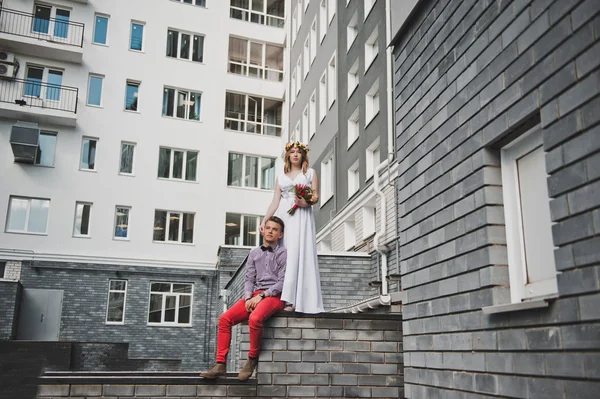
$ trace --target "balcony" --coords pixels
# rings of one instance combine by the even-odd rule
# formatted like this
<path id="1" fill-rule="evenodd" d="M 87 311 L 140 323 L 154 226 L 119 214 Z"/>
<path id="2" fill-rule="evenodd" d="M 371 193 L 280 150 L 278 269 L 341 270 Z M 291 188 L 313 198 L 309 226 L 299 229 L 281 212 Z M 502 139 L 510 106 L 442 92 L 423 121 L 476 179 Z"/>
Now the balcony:
<path id="1" fill-rule="evenodd" d="M 0 117 L 32 122 L 74 127 L 76 123 L 76 117 L 78 101 L 78 88 L 43 83 L 37 80 L 12 79 L 10 80 L 0 80 L 0 101 L 2 105 L 0 109 Z"/>
<path id="2" fill-rule="evenodd" d="M 59 18 L 47 18 L 11 9 L 0 8 L 0 47 L 4 50 L 55 60 L 76 63 L 82 63 L 84 28 L 83 23 L 69 21 L 67 17 L 63 16 Z"/>

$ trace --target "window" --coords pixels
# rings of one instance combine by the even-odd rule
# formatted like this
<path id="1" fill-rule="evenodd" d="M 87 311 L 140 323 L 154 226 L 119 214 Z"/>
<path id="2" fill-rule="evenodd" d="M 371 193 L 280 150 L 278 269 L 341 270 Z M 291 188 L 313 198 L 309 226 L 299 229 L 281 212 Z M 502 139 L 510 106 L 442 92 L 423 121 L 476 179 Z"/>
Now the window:
<path id="1" fill-rule="evenodd" d="M 320 199 L 321 205 L 325 204 L 333 195 L 334 175 L 334 166 L 333 164 L 334 160 L 333 153 L 327 157 L 321 162 L 321 187 L 320 189 L 321 193 Z"/>
<path id="2" fill-rule="evenodd" d="M 309 138 L 309 113 L 308 104 L 304 109 L 302 116 L 302 135 L 301 140 L 303 143 L 307 143 Z"/>
<path id="3" fill-rule="evenodd" d="M 237 187 L 244 187 L 259 188 L 265 190 L 274 190 L 275 174 L 275 158 L 254 156 L 236 153 L 229 153 L 227 182 L 228 186 Z"/>
<path id="4" fill-rule="evenodd" d="M 364 0 L 364 19 L 366 20 L 368 16 L 373 8 L 374 4 L 375 4 L 376 0 Z"/>
<path id="5" fill-rule="evenodd" d="M 53 40 L 64 41 L 68 38 L 69 32 L 70 10 L 54 7 L 47 5 L 35 4 L 34 17 L 32 27 L 32 31 L 40 34 L 52 36 Z"/>
<path id="6" fill-rule="evenodd" d="M 57 135 L 56 133 L 47 132 L 41 131 L 40 133 L 38 146 L 35 159 L 35 164 L 37 165 L 50 167 L 54 166 L 54 160 L 56 147 Z"/>
<path id="7" fill-rule="evenodd" d="M 76 202 L 75 217 L 73 235 L 76 237 L 90 237 L 90 219 L 92 203 Z"/>
<path id="8" fill-rule="evenodd" d="M 336 84 L 337 80 L 336 71 L 336 59 L 335 54 L 329 62 L 327 74 L 328 74 L 327 79 L 327 90 L 328 108 L 330 108 L 334 103 L 336 99 L 336 89 L 337 91 Z"/>
<path id="9" fill-rule="evenodd" d="M 230 36 L 229 39 L 229 53 L 228 72 L 273 81 L 283 81 L 283 47 Z"/>
<path id="10" fill-rule="evenodd" d="M 349 51 L 352 46 L 358 35 L 358 15 L 356 10 L 355 12 L 351 18 L 347 26 L 347 51 Z"/>
<path id="11" fill-rule="evenodd" d="M 225 124 L 225 129 L 280 137 L 282 129 L 282 113 L 283 105 L 282 101 L 268 99 L 250 95 L 227 92 L 226 97 Z"/>
<path id="12" fill-rule="evenodd" d="M 156 210 L 154 220 L 154 228 L 153 241 L 158 242 L 193 243 L 194 235 L 194 224 L 195 214 L 193 213 L 176 212 L 163 210 Z"/>
<path id="13" fill-rule="evenodd" d="M 108 302 L 107 307 L 106 324 L 123 324 L 124 322 L 125 305 L 127 286 L 127 280 L 109 280 Z"/>
<path id="14" fill-rule="evenodd" d="M 378 54 L 379 49 L 378 38 L 378 26 L 376 26 L 371 34 L 365 43 L 365 71 L 367 71 L 374 60 Z"/>
<path id="15" fill-rule="evenodd" d="M 191 326 L 192 314 L 192 284 L 174 283 L 152 282 L 150 290 L 150 298 L 148 320 L 148 325 Z"/>
<path id="16" fill-rule="evenodd" d="M 362 210 L 363 228 L 363 240 L 369 237 L 375 233 L 376 225 L 376 208 L 374 204 L 372 205 L 367 205 L 363 206 Z"/>
<path id="17" fill-rule="evenodd" d="M 380 108 L 379 91 L 379 83 L 378 78 L 366 95 L 365 104 L 365 126 L 369 124 L 379 112 Z"/>
<path id="18" fill-rule="evenodd" d="M 204 35 L 195 34 L 177 31 L 169 28 L 167 36 L 167 43 L 166 56 L 169 57 L 193 61 L 194 62 L 203 62 Z"/>
<path id="19" fill-rule="evenodd" d="M 284 26 L 284 6 L 285 0 L 230 0 L 230 17 L 236 19 L 269 26 L 283 28 Z"/>
<path id="20" fill-rule="evenodd" d="M 48 218 L 50 203 L 50 199 L 44 199 L 21 197 L 15 197 L 11 196 L 9 202 L 8 215 L 6 225 L 6 232 L 10 232 L 36 234 L 46 234 L 47 230 Z"/>
<path id="21" fill-rule="evenodd" d="M 298 12 L 297 32 L 299 32 L 301 28 L 303 20 L 303 13 L 302 4 L 303 0 L 298 0 L 297 2 L 297 6 L 296 8 Z"/>
<path id="22" fill-rule="evenodd" d="M 206 0 L 172 0 L 174 1 L 182 3 L 194 5 L 202 7 L 206 7 Z"/>
<path id="23" fill-rule="evenodd" d="M 348 170 L 348 198 L 350 198 L 358 191 L 360 187 L 359 174 L 359 163 L 357 160 Z"/>
<path id="24" fill-rule="evenodd" d="M 325 71 L 321 77 L 319 83 L 319 119 L 321 123 L 324 119 L 328 110 L 327 101 L 327 77 Z"/>
<path id="25" fill-rule="evenodd" d="M 99 75 L 94 75 L 90 74 L 89 77 L 88 93 L 87 104 L 94 106 L 102 106 L 102 97 L 103 83 L 104 77 Z"/>
<path id="26" fill-rule="evenodd" d="M 297 82 L 297 72 L 295 67 L 294 69 L 291 76 L 290 85 L 290 101 L 292 105 L 295 103 L 297 94 L 296 86 Z"/>
<path id="27" fill-rule="evenodd" d="M 128 232 L 129 220 L 131 208 L 126 206 L 116 206 L 115 212 L 114 227 L 114 233 L 113 238 L 117 239 L 128 240 L 129 238 Z"/>
<path id="28" fill-rule="evenodd" d="M 171 117 L 182 119 L 193 120 L 199 121 L 201 116 L 201 93 L 178 89 L 164 87 L 163 99 L 162 116 Z"/>
<path id="29" fill-rule="evenodd" d="M 359 82 L 358 71 L 359 64 L 359 60 L 357 59 L 350 68 L 347 75 L 348 97 L 349 98 L 350 98 L 358 86 Z"/>
<path id="30" fill-rule="evenodd" d="M 262 244 L 262 237 L 260 234 L 259 229 L 260 223 L 263 217 L 261 216 L 234 214 L 236 213 L 226 213 L 225 232 L 225 245 L 246 246 L 254 247 Z"/>
<path id="31" fill-rule="evenodd" d="M 310 0 L 303 0 L 303 6 L 304 12 L 305 14 L 309 6 L 310 2 Z"/>
<path id="32" fill-rule="evenodd" d="M 88 138 L 84 137 L 82 141 L 82 151 L 80 165 L 80 170 L 86 170 L 90 171 L 95 170 L 95 161 L 98 139 L 92 138 Z"/>
<path id="33" fill-rule="evenodd" d="M 347 144 L 347 148 L 350 148 L 357 140 L 359 136 L 359 108 L 357 107 L 351 115 L 348 120 L 347 133 L 348 137 Z"/>
<path id="34" fill-rule="evenodd" d="M 316 91 L 313 91 L 313 92 L 310 98 L 309 105 L 309 134 L 311 138 L 313 137 L 316 132 L 317 109 L 316 104 Z"/>
<path id="35" fill-rule="evenodd" d="M 350 249 L 356 245 L 356 238 L 355 221 L 353 220 L 346 220 L 343 225 L 344 227 L 344 247 L 345 251 Z"/>
<path id="36" fill-rule="evenodd" d="M 302 60 L 300 55 L 296 68 L 297 73 L 296 76 L 296 95 L 300 94 L 302 82 L 302 70 L 301 72 L 302 64 Z"/>
<path id="37" fill-rule="evenodd" d="M 380 139 L 378 138 L 366 149 L 366 178 L 367 180 L 373 176 L 377 167 L 381 164 L 380 157 Z"/>
<path id="38" fill-rule="evenodd" d="M 138 103 L 139 89 L 140 83 L 133 81 L 127 81 L 126 88 L 125 109 L 129 111 L 138 111 Z"/>
<path id="39" fill-rule="evenodd" d="M 298 121 L 296 125 L 292 136 L 290 140 L 290 142 L 298 141 L 301 140 L 300 134 L 301 135 L 300 121 Z"/>
<path id="40" fill-rule="evenodd" d="M 317 33 L 316 20 L 316 16 L 315 19 L 312 24 L 311 26 L 310 35 L 310 64 L 312 65 L 316 57 L 317 49 Z"/>
<path id="41" fill-rule="evenodd" d="M 24 92 L 24 96 L 34 97 L 38 99 L 44 99 L 47 101 L 60 101 L 61 97 L 63 71 L 56 69 L 39 66 L 32 66 L 28 65 L 27 67 L 26 82 Z M 47 83 L 44 86 L 43 82 Z"/>
<path id="42" fill-rule="evenodd" d="M 295 8 L 293 12 L 292 18 L 291 37 L 292 45 L 294 44 L 297 36 L 298 18 L 298 8 Z"/>
<path id="43" fill-rule="evenodd" d="M 501 149 L 501 160 L 502 182 L 506 229 L 511 301 L 516 302 L 536 297 L 552 295 L 558 292 L 557 285 L 548 191 L 547 186 L 547 175 L 545 167 L 545 154 L 542 144 L 542 131 L 537 127 Z"/>
<path id="44" fill-rule="evenodd" d="M 144 27 L 145 27 L 144 23 L 136 22 L 131 22 L 130 44 L 129 49 L 136 51 L 143 51 L 144 37 Z"/>
<path id="45" fill-rule="evenodd" d="M 322 43 L 326 35 L 328 26 L 327 13 L 327 1 L 329 0 L 322 0 L 320 4 L 319 11 L 319 41 Z"/>
<path id="46" fill-rule="evenodd" d="M 134 175 L 134 155 L 136 144 L 129 142 L 121 142 L 120 160 L 119 167 L 119 174 L 126 175 Z"/>
<path id="47" fill-rule="evenodd" d="M 158 174 L 158 178 L 191 181 L 197 181 L 198 151 L 181 150 L 163 147 L 160 147 L 159 152 Z"/>
<path id="48" fill-rule="evenodd" d="M 103 45 L 107 45 L 108 29 L 108 25 L 109 17 L 107 16 L 96 14 L 95 16 L 95 20 L 93 36 L 93 43 Z"/>
<path id="49" fill-rule="evenodd" d="M 311 60 L 310 59 L 310 37 L 307 37 L 304 44 L 303 51 L 303 77 L 305 80 L 309 72 Z"/>
<path id="50" fill-rule="evenodd" d="M 331 23 L 336 13 L 336 1 L 338 0 L 327 0 L 328 4 L 327 3 L 328 19 L 328 24 L 332 24 Z"/>

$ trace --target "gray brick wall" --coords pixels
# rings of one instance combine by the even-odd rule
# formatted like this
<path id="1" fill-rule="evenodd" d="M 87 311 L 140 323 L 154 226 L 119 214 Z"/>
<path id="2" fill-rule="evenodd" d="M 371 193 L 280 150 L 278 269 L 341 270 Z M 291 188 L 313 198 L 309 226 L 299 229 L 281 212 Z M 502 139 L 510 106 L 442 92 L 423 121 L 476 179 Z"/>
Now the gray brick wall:
<path id="1" fill-rule="evenodd" d="M 207 367 L 214 359 L 214 351 L 216 338 L 214 324 L 218 311 L 218 281 L 215 272 L 184 269 L 172 269 L 148 267 L 84 264 L 72 264 L 48 262 L 36 262 L 32 265 L 25 261 L 22 268 L 21 281 L 24 289 L 30 288 L 63 290 L 63 304 L 59 339 L 64 341 L 115 342 L 129 342 L 129 358 L 160 359 L 182 359 L 181 369 L 198 370 Z M 147 326 L 150 282 L 163 282 L 179 282 L 192 283 L 194 287 L 192 307 L 192 327 Z M 124 325 L 109 325 L 105 324 L 109 279 L 124 279 L 128 281 Z"/>
<path id="2" fill-rule="evenodd" d="M 553 398 L 596 397 L 600 384 L 599 360 L 600 307 L 600 194 L 600 146 L 598 124 L 600 117 L 600 2 L 593 0 L 494 0 L 479 1 L 422 0 L 394 46 L 394 85 L 397 158 L 399 162 L 398 199 L 402 285 L 407 297 L 403 306 L 406 392 L 408 398 L 462 397 Z M 534 119 L 537 113 L 542 127 L 554 238 L 559 295 L 547 308 L 487 315 L 480 308 L 509 302 L 507 256 L 499 156 L 493 147 L 523 122 Z"/>
<path id="3" fill-rule="evenodd" d="M 11 340 L 16 338 L 18 322 L 18 312 L 20 303 L 21 289 L 21 285 L 19 282 L 13 281 L 0 280 L 0 320 L 2 321 L 0 324 L 0 341 Z"/>

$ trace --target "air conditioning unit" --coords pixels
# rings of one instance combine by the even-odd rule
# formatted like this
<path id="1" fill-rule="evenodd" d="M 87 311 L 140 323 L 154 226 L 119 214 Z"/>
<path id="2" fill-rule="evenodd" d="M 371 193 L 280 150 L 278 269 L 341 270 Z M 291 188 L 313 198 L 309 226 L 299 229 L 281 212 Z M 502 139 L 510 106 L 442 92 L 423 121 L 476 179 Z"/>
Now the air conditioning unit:
<path id="1" fill-rule="evenodd" d="M 39 127 L 36 123 L 18 122 L 11 128 L 10 142 L 14 156 L 15 162 L 32 164 L 34 163 L 39 143 L 39 139 L 40 131 Z"/>
<path id="2" fill-rule="evenodd" d="M 7 64 L 14 64 L 15 60 L 15 54 L 10 52 L 2 51 L 0 49 L 0 63 Z"/>
<path id="3" fill-rule="evenodd" d="M 0 78 L 13 78 L 15 75 L 15 70 L 14 65 L 6 64 L 1 64 L 0 62 Z"/>

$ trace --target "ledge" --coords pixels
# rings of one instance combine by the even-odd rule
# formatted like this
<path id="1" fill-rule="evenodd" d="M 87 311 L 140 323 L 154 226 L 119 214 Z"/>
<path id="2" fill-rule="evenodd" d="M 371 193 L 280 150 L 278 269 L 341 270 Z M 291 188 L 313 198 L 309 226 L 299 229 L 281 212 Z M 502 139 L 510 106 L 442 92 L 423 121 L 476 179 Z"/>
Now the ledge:
<path id="1" fill-rule="evenodd" d="M 222 385 L 256 385 L 257 381 L 254 377 L 246 382 L 237 381 L 237 373 L 228 373 L 223 378 L 219 378 L 212 380 L 199 377 L 199 372 L 179 372 L 175 371 L 167 372 L 128 372 L 108 371 L 106 372 L 46 372 L 43 376 L 39 377 L 39 384 L 44 385 L 69 384 L 84 385 L 92 384 L 111 385 Z"/>
<path id="2" fill-rule="evenodd" d="M 482 308 L 483 314 L 494 314 L 510 312 L 514 312 L 526 310 L 531 309 L 544 308 L 549 306 L 549 302 L 546 300 L 534 300 L 536 301 L 531 301 L 490 306 Z"/>

